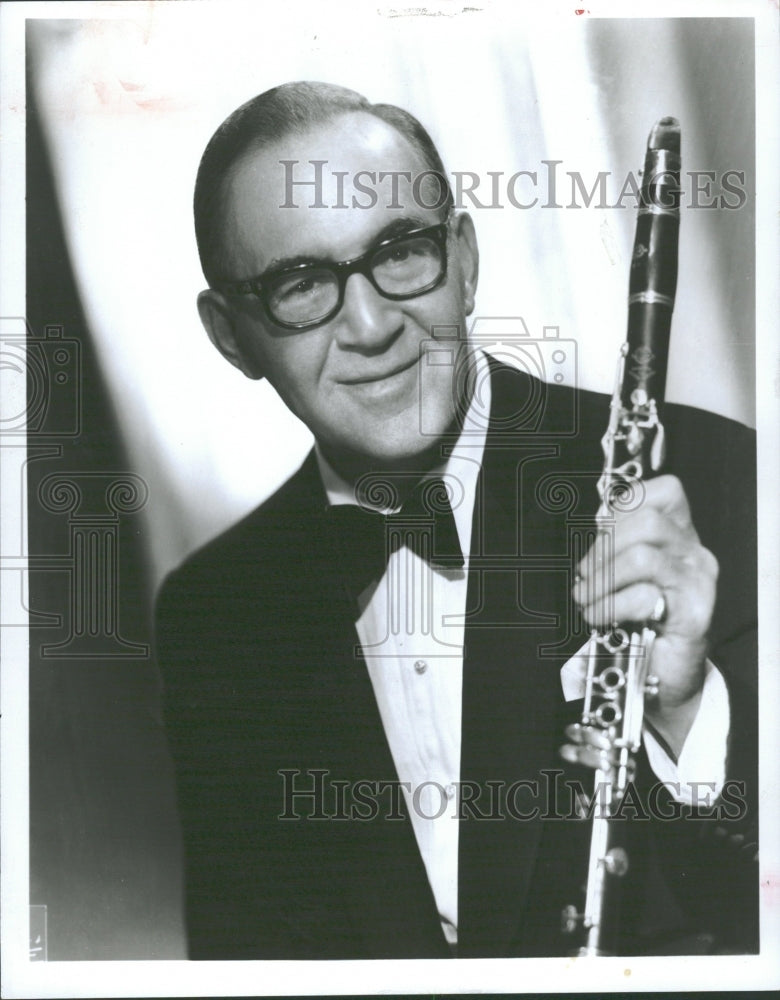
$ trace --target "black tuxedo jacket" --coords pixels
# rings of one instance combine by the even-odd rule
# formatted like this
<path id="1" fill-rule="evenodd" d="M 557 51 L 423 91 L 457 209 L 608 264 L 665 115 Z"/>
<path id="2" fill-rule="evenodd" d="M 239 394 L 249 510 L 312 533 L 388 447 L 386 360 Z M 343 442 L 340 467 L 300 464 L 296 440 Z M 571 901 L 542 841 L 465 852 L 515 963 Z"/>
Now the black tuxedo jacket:
<path id="1" fill-rule="evenodd" d="M 165 687 L 166 722 L 176 770 L 186 857 L 186 909 L 191 958 L 404 958 L 449 956 L 427 877 L 396 783 L 396 774 L 354 628 L 352 610 L 324 517 L 326 501 L 312 454 L 298 473 L 260 508 L 194 556 L 168 578 L 158 601 L 158 650 Z M 581 905 L 590 824 L 575 820 L 566 780 L 587 775 L 564 774 L 557 752 L 567 719 L 576 718 L 578 705 L 563 703 L 559 667 L 587 638 L 570 600 L 572 566 L 589 541 L 609 402 L 603 397 L 544 384 L 520 372 L 494 365 L 491 421 L 474 514 L 464 661 L 461 779 L 472 801 L 459 820 L 459 957 L 566 954 L 573 942 L 560 934 L 560 911 L 566 903 Z M 748 859 L 752 806 L 734 805 L 718 817 L 658 819 L 644 815 L 640 801 L 637 818 L 626 824 L 632 867 L 622 889 L 618 950 L 627 954 L 756 948 L 756 871 Z M 666 415 L 670 470 L 683 478 L 701 539 L 720 559 L 721 579 L 710 653 L 730 685 L 732 710 L 729 776 L 745 784 L 731 787 L 732 799 L 749 801 L 754 793 L 755 548 L 754 439 L 742 426 L 701 411 L 669 406 Z M 640 753 L 637 787 L 645 804 L 654 778 Z M 654 810 L 675 814 L 662 793 Z"/>

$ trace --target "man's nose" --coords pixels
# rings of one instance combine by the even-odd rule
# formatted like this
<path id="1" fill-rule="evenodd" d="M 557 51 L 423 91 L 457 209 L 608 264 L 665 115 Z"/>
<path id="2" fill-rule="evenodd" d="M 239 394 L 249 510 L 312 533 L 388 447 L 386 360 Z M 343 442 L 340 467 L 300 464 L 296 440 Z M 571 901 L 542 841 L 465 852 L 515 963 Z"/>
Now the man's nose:
<path id="1" fill-rule="evenodd" d="M 400 332 L 403 326 L 403 315 L 398 302 L 384 298 L 363 274 L 353 274 L 347 280 L 342 308 L 337 318 L 337 339 L 341 347 L 370 351 L 380 351 L 386 348 Z"/>

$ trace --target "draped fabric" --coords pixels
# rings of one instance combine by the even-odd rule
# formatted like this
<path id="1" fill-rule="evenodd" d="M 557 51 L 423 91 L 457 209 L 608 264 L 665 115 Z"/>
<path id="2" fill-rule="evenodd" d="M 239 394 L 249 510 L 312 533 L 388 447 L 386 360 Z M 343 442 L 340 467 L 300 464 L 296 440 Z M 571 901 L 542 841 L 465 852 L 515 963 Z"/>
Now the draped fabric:
<path id="1" fill-rule="evenodd" d="M 404 5 L 276 5 L 250 16 L 215 5 L 129 5 L 118 20 L 31 22 L 29 30 L 33 66 L 78 287 L 135 469 L 151 486 L 157 501 L 149 505 L 153 574 L 156 581 L 197 546 L 263 499 L 296 467 L 310 444 L 309 434 L 283 407 L 267 384 L 249 382 L 217 356 L 199 325 L 194 303 L 202 284 L 190 215 L 192 190 L 200 153 L 214 129 L 239 103 L 277 83 L 304 78 L 339 83 L 413 111 L 429 128 L 476 224 L 482 255 L 481 281 L 475 317 L 523 317 L 533 339 L 550 325 L 576 344 L 576 363 L 565 366 L 564 379 L 610 392 L 616 353 L 625 331 L 627 275 L 635 222 L 634 199 L 618 200 L 628 174 L 641 170 L 648 131 L 657 118 L 673 113 L 682 123 L 684 170 L 710 173 L 684 180 L 683 212 L 680 275 L 667 396 L 754 424 L 754 317 L 753 254 L 754 114 L 753 25 L 750 19 L 593 19 L 583 16 L 532 18 L 522 6 L 437 4 L 404 12 Z"/>

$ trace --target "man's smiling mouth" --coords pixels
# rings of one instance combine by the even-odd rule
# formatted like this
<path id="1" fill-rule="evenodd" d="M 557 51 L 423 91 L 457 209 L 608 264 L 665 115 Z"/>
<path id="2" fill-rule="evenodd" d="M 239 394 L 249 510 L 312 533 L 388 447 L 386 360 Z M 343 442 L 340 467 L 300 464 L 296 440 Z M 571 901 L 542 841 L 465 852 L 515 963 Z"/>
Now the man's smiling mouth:
<path id="1" fill-rule="evenodd" d="M 418 363 L 419 357 L 415 356 L 411 361 L 407 361 L 384 370 L 376 372 L 372 371 L 351 377 L 343 378 L 339 380 L 342 384 L 353 386 L 366 384 L 368 385 L 389 380 L 410 370 Z"/>

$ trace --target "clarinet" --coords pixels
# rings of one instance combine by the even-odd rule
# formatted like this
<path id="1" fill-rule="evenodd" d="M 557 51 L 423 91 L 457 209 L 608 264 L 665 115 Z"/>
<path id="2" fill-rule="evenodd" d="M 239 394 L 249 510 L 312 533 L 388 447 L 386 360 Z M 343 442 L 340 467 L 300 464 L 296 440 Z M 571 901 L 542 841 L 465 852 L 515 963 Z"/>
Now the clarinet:
<path id="1" fill-rule="evenodd" d="M 665 436 L 661 420 L 671 322 L 677 278 L 680 187 L 680 129 L 678 120 L 665 116 L 653 126 L 648 140 L 630 273 L 627 336 L 620 353 L 607 430 L 602 439 L 604 462 L 597 489 L 601 500 L 596 525 L 607 531 L 613 512 L 634 506 L 642 497 L 642 481 L 660 470 L 664 462 Z M 635 754 L 640 748 L 645 698 L 658 693 L 658 681 L 648 672 L 655 635 L 653 621 L 616 624 L 606 630 L 593 630 L 587 647 L 584 706 L 580 722 L 566 728 L 567 743 L 560 750 L 563 759 L 595 768 L 593 797 L 587 805 L 592 823 L 584 908 L 565 906 L 562 917 L 562 930 L 569 935 L 580 934 L 581 945 L 573 954 L 587 956 L 608 954 L 616 937 L 620 881 L 629 869 L 629 855 L 620 840 L 616 815 L 635 772 Z"/>

